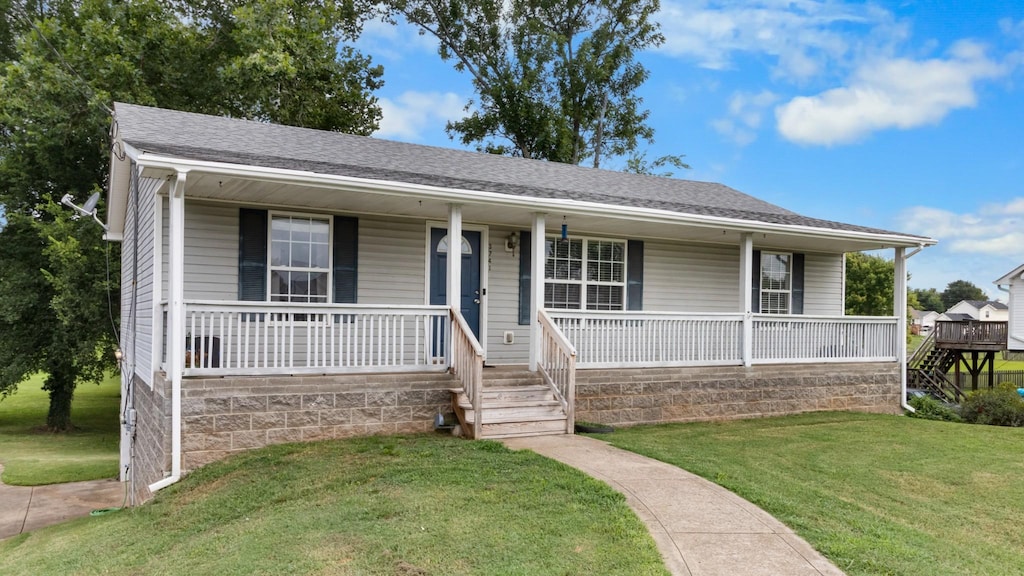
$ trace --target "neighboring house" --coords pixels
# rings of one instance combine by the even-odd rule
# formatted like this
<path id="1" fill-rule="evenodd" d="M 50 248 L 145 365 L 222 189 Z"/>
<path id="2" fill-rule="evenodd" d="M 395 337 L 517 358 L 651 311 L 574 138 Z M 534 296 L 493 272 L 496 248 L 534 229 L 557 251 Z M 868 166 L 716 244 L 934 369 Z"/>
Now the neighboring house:
<path id="1" fill-rule="evenodd" d="M 910 310 L 912 330 L 919 334 L 925 334 L 930 332 L 934 327 L 935 322 L 941 315 L 934 311 L 923 311 L 911 308 Z"/>
<path id="2" fill-rule="evenodd" d="M 936 243 L 929 238 L 804 217 L 719 184 L 661 178 L 402 143 L 117 103 L 108 201 L 109 239 L 122 242 L 122 372 L 127 414 L 121 455 L 139 498 L 176 481 L 183 473 L 234 452 L 272 443 L 378 433 L 428 431 L 438 414 L 456 411 L 467 434 L 475 437 L 572 432 L 573 418 L 615 424 L 751 417 L 827 409 L 900 410 L 905 358 L 905 297 L 888 317 L 846 317 L 843 310 L 845 252 L 891 248 L 895 255 L 894 293 L 906 295 L 906 252 Z M 509 400 L 503 409 L 483 387 L 515 383 L 529 377 L 546 389 L 546 400 Z M 545 413 L 524 419 L 516 406 L 543 405 Z"/>
<path id="3" fill-rule="evenodd" d="M 1008 311 L 1007 315 L 1008 327 L 1007 348 L 1011 351 L 1024 351 L 1024 263 L 995 281 L 995 283 L 1000 289 L 1008 292 Z"/>
<path id="4" fill-rule="evenodd" d="M 946 320 L 944 321 L 970 319 L 984 321 L 993 321 L 1004 322 L 1008 320 L 1008 308 L 1005 303 L 996 301 L 964 300 L 957 303 L 948 309 L 939 320 Z"/>

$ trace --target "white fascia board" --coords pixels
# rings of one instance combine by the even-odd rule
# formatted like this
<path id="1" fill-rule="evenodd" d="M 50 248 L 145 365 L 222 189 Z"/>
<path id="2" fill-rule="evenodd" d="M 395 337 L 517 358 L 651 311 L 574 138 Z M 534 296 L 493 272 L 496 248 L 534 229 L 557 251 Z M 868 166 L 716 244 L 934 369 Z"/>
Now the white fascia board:
<path id="1" fill-rule="evenodd" d="M 402 196 L 410 196 L 464 204 L 477 203 L 526 209 L 532 212 L 544 211 L 565 212 L 572 214 L 712 228 L 726 228 L 740 232 L 769 233 L 864 241 L 879 244 L 878 248 L 931 246 L 938 242 L 934 239 L 900 235 L 826 229 L 807 226 L 759 222 L 730 218 L 680 213 L 664 210 L 572 200 L 539 198 L 382 180 L 377 180 L 294 170 L 184 159 L 142 152 L 136 160 L 141 167 L 182 172 L 193 171 L 203 173 L 329 188 L 344 188 L 355 191 Z"/>
<path id="2" fill-rule="evenodd" d="M 1010 272 L 993 282 L 997 285 L 1008 285 L 1017 280 L 1024 278 L 1024 263 Z"/>

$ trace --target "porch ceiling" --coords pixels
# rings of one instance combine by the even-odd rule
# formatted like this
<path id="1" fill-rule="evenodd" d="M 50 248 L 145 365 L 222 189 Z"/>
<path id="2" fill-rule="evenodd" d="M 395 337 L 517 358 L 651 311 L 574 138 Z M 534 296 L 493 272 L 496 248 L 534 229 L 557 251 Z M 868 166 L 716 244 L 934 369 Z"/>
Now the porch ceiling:
<path id="1" fill-rule="evenodd" d="M 622 237 L 716 244 L 739 245 L 742 233 L 753 232 L 755 248 L 791 251 L 837 253 L 893 247 L 883 239 L 850 238 L 829 229 L 816 233 L 809 229 L 760 231 L 755 223 L 698 223 L 674 221 L 670 217 L 659 220 L 626 212 L 619 215 L 596 214 L 583 202 L 577 206 L 570 202 L 558 210 L 517 206 L 468 199 L 463 205 L 463 220 L 467 223 L 530 229 L 536 211 L 546 212 L 548 232 L 557 233 L 565 215 L 571 236 Z M 263 206 L 291 210 L 335 212 L 417 218 L 443 221 L 447 219 L 449 200 L 432 198 L 426 195 L 417 199 L 399 191 L 392 193 L 384 191 L 246 178 L 230 175 L 190 172 L 186 189 L 186 198 L 198 198 L 221 202 Z M 147 176 L 171 175 L 162 170 L 147 170 Z"/>

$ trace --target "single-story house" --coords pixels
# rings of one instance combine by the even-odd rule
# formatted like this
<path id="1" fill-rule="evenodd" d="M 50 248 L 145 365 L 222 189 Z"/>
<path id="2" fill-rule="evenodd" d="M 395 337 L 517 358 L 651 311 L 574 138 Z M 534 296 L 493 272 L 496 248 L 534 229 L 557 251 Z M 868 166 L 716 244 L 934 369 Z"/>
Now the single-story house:
<path id="1" fill-rule="evenodd" d="M 1024 352 L 1024 263 L 995 281 L 998 288 L 1008 292 L 1007 315 L 1008 326 L 1007 333 L 1007 347 L 1008 351 Z"/>
<path id="2" fill-rule="evenodd" d="M 121 463 L 138 499 L 176 481 L 186 472 L 237 451 L 274 443 L 367 434 L 427 431 L 455 414 L 464 433 L 474 438 L 572 432 L 574 420 L 622 424 L 750 417 L 829 409 L 899 412 L 905 394 L 906 260 L 934 239 L 803 216 L 720 184 L 637 175 L 117 103 L 108 198 L 108 238 L 122 244 L 122 364 L 125 410 Z M 896 300 L 891 317 L 844 316 L 845 253 L 892 248 Z"/>
<path id="3" fill-rule="evenodd" d="M 927 310 L 918 310 L 910 307 L 911 323 L 912 329 L 915 334 L 926 334 L 930 332 L 934 329 L 935 321 L 941 316 L 938 312 Z"/>

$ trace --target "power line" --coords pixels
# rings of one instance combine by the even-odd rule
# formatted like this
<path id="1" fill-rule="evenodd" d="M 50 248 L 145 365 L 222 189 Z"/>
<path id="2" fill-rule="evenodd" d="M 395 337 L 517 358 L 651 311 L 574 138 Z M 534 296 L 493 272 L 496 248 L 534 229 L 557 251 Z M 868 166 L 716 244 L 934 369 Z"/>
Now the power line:
<path id="1" fill-rule="evenodd" d="M 50 50 L 56 57 L 63 68 L 81 83 L 80 88 L 84 88 L 83 93 L 89 102 L 95 101 L 108 115 L 113 116 L 113 110 L 98 98 L 95 91 L 86 79 L 79 74 L 67 61 L 60 52 L 56 49 L 30 15 L 25 11 L 23 7 L 15 2 L 11 2 L 10 5 L 14 16 L 20 19 L 34 30 Z"/>

